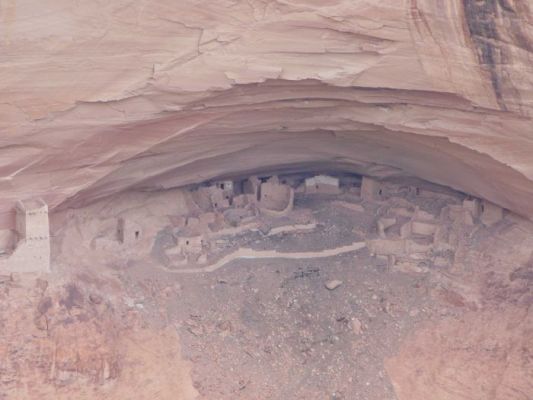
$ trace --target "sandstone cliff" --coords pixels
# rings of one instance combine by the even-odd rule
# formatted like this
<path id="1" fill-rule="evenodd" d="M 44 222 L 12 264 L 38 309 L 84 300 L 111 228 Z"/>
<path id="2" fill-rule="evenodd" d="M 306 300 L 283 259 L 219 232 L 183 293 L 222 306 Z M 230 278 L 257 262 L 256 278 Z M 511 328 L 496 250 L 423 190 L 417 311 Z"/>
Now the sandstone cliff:
<path id="1" fill-rule="evenodd" d="M 533 216 L 533 90 L 533 14 L 530 0 L 375 0 L 311 0 L 131 1 L 120 0 L 88 2 L 7 0 L 0 2 L 0 133 L 1 137 L 0 190 L 1 226 L 10 226 L 14 200 L 39 194 L 53 207 L 79 204 L 130 188 L 157 189 L 196 182 L 217 176 L 284 167 L 302 169 L 315 165 L 377 175 L 413 175 L 486 198 L 529 217 Z"/>

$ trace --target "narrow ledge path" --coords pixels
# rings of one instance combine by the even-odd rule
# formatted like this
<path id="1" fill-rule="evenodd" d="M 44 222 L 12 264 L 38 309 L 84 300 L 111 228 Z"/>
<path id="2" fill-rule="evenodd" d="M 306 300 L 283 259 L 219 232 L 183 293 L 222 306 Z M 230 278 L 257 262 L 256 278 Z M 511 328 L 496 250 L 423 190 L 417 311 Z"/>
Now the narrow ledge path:
<path id="1" fill-rule="evenodd" d="M 203 267 L 174 269 L 162 266 L 160 268 L 170 273 L 179 274 L 191 274 L 213 272 L 238 259 L 303 259 L 326 258 L 357 251 L 366 247 L 366 242 L 354 242 L 353 244 L 323 250 L 316 252 L 281 252 L 274 250 L 256 250 L 249 248 L 240 248 L 233 252 L 223 257 L 215 263 Z"/>

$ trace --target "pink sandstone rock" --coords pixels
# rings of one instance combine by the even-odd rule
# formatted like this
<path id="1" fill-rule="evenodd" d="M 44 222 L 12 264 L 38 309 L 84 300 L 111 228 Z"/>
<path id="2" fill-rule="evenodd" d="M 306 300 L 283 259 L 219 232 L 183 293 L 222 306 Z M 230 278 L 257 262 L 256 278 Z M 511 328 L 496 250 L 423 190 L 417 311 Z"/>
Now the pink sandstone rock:
<path id="1" fill-rule="evenodd" d="M 163 0 L 92 2 L 7 0 L 0 3 L 0 134 L 1 142 L 0 183 L 0 227 L 13 227 L 15 200 L 41 196 L 52 210 L 86 203 L 131 188 L 155 189 L 173 187 L 218 177 L 289 166 L 305 169 L 315 163 L 379 177 L 391 173 L 415 176 L 453 187 L 530 217 L 533 213 L 533 67 L 530 61 L 533 45 L 531 2 L 526 1 L 500 2 L 413 0 L 402 2 L 390 0 L 293 0 L 268 2 L 226 0 L 209 2 Z"/>

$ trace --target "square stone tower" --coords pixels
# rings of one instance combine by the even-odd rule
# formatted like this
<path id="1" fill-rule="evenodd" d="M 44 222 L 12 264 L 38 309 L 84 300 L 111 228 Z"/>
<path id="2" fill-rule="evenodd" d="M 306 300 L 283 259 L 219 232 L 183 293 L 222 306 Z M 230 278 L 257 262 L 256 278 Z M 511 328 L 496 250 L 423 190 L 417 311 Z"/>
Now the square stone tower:
<path id="1" fill-rule="evenodd" d="M 18 235 L 18 242 L 14 251 L 8 259 L 1 263 L 6 266 L 8 270 L 16 272 L 50 272 L 50 238 L 48 208 L 47 204 L 41 199 L 16 202 L 16 228 Z"/>
<path id="2" fill-rule="evenodd" d="M 142 228 L 138 224 L 131 220 L 123 217 L 118 218 L 117 233 L 118 239 L 120 243 L 130 245 L 134 244 L 139 241 L 142 237 Z"/>
<path id="3" fill-rule="evenodd" d="M 18 201 L 16 207 L 16 229 L 19 236 L 19 240 L 49 240 L 49 227 L 48 206 L 42 199 L 36 199 L 38 200 Z"/>

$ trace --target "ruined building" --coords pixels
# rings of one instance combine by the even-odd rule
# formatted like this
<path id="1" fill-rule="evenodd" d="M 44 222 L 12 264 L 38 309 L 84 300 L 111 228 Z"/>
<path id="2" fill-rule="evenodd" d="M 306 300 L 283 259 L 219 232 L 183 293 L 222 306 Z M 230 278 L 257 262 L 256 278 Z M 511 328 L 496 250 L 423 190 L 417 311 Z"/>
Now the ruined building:
<path id="1" fill-rule="evenodd" d="M 16 231 L 18 240 L 15 248 L 11 254 L 5 255 L 0 260 L 0 274 L 2 271 L 17 272 L 50 272 L 50 234 L 48 210 L 47 204 L 41 199 L 36 200 L 18 201 L 16 207 Z"/>
<path id="2" fill-rule="evenodd" d="M 140 1 L 0 0 L 0 400 L 533 400 L 533 0 L 144 0 Z"/>

